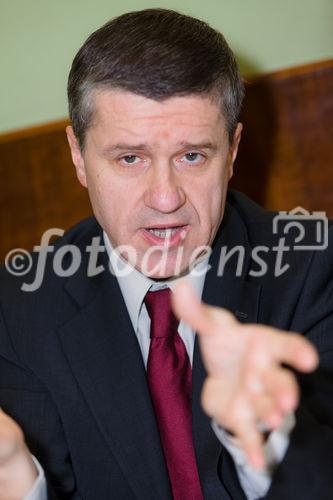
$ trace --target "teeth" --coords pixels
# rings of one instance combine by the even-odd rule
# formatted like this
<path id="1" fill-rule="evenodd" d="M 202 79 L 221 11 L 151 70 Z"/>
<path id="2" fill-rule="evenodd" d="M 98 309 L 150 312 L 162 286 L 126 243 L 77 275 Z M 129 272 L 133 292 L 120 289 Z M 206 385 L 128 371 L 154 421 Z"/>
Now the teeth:
<path id="1" fill-rule="evenodd" d="M 174 233 L 178 231 L 178 228 L 171 228 L 169 229 L 164 230 L 154 229 L 149 229 L 149 233 L 150 232 L 154 235 L 160 238 L 164 238 L 163 239 L 167 238 L 169 239 Z"/>

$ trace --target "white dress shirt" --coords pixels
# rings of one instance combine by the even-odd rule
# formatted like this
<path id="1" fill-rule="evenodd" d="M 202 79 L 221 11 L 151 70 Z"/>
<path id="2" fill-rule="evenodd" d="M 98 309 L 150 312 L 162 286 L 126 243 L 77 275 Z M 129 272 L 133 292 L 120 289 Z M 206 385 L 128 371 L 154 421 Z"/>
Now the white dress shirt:
<path id="1" fill-rule="evenodd" d="M 43 469 L 37 460 L 33 455 L 32 457 L 34 462 L 37 470 L 38 476 L 32 488 L 29 493 L 25 496 L 23 500 L 47 500 L 47 492 L 46 481 Z"/>
<path id="2" fill-rule="evenodd" d="M 147 366 L 150 342 L 150 319 L 143 301 L 148 290 L 155 291 L 167 287 L 173 290 L 180 279 L 185 277 L 170 278 L 162 282 L 151 279 L 141 273 L 120 257 L 113 249 L 108 236 L 104 233 L 104 240 L 110 263 L 110 269 L 117 278 L 141 351 L 145 366 Z M 237 440 L 214 422 L 212 422 L 212 427 L 217 437 L 229 452 L 233 458 L 240 482 L 248 500 L 254 500 L 265 495 L 270 486 L 273 471 L 283 458 L 289 443 L 289 435 L 295 424 L 294 414 L 286 417 L 282 425 L 270 435 L 264 446 L 264 450 L 267 466 L 264 471 L 257 471 L 249 466 L 242 450 L 237 444 Z M 199 298 L 201 298 L 207 269 L 208 257 L 197 263 L 194 268 L 186 275 L 186 279 L 191 283 Z M 38 469 L 38 477 L 33 489 L 23 500 L 47 500 L 45 475 L 37 460 L 33 457 Z M 193 356 L 195 333 L 190 326 L 180 320 L 178 332 L 184 343 L 192 366 Z"/>

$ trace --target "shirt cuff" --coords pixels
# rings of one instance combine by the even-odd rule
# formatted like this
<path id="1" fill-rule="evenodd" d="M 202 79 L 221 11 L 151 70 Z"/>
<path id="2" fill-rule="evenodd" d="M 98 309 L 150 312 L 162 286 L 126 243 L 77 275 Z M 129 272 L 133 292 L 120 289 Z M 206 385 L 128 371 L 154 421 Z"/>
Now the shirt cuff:
<path id="1" fill-rule="evenodd" d="M 43 470 L 37 459 L 32 455 L 32 458 L 36 467 L 38 475 L 36 480 L 32 488 L 29 493 L 25 496 L 23 500 L 47 500 L 47 488 L 45 475 Z"/>
<path id="2" fill-rule="evenodd" d="M 264 470 L 253 469 L 248 463 L 244 453 L 239 444 L 237 439 L 220 426 L 214 421 L 212 421 L 212 427 L 217 437 L 233 458 L 239 479 L 239 480 L 248 500 L 254 500 L 265 495 L 271 484 L 273 472 L 276 466 L 283 460 L 290 441 L 290 434 L 296 423 L 295 414 L 288 414 L 278 428 L 271 432 L 267 440 L 264 445 L 264 452 L 266 467 Z"/>

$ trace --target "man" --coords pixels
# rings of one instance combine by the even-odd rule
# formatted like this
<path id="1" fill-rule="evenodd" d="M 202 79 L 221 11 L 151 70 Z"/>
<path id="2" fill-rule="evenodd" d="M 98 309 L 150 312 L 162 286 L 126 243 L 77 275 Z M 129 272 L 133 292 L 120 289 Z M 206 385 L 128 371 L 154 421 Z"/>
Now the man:
<path id="1" fill-rule="evenodd" d="M 272 231 L 272 217 L 240 194 L 226 193 L 243 127 L 238 120 L 244 89 L 232 54 L 223 37 L 201 21 L 171 11 L 154 9 L 122 15 L 92 34 L 74 59 L 68 85 L 71 126 L 66 130 L 79 182 L 87 187 L 96 219 L 85 220 L 60 238 L 46 260 L 41 286 L 29 293 L 20 281 L 4 270 L 1 275 L 0 364 L 0 403 L 2 407 L 0 435 L 0 499 L 47 497 L 64 499 L 190 499 L 251 498 L 291 499 L 332 498 L 333 439 L 331 394 L 332 260 L 328 252 L 295 252 Z M 95 265 L 98 272 L 89 272 L 95 242 L 102 243 Z M 76 254 L 79 249 L 80 267 L 69 273 Z M 296 375 L 285 364 L 308 375 L 297 375 L 301 389 L 300 399 Z M 30 278 L 37 272 L 41 256 L 37 254 Z M 170 308 L 170 300 L 181 323 L 176 322 Z M 58 269 L 61 256 L 63 265 L 61 274 Z M 267 261 L 258 256 L 263 250 Z"/>

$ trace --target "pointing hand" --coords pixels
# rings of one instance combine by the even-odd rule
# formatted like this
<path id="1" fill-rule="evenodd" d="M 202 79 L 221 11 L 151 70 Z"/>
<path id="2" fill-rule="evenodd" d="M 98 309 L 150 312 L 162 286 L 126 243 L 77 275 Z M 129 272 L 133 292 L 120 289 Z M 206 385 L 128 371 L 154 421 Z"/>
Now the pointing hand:
<path id="1" fill-rule="evenodd" d="M 184 281 L 177 286 L 173 298 L 173 307 L 176 315 L 190 325 L 198 334 L 203 359 L 208 375 L 205 382 L 202 394 L 202 404 L 205 411 L 221 426 L 234 434 L 245 453 L 250 464 L 256 468 L 264 468 L 263 438 L 258 428 L 258 422 L 264 423 L 271 431 L 282 423 L 284 416 L 295 410 L 299 401 L 299 389 L 294 374 L 282 365 L 282 363 L 302 372 L 310 372 L 315 369 L 318 363 L 318 355 L 312 344 L 299 334 L 283 331 L 266 326 L 254 324 L 245 325 L 237 321 L 229 311 L 220 308 L 209 306 L 200 302 L 191 286 Z"/>

